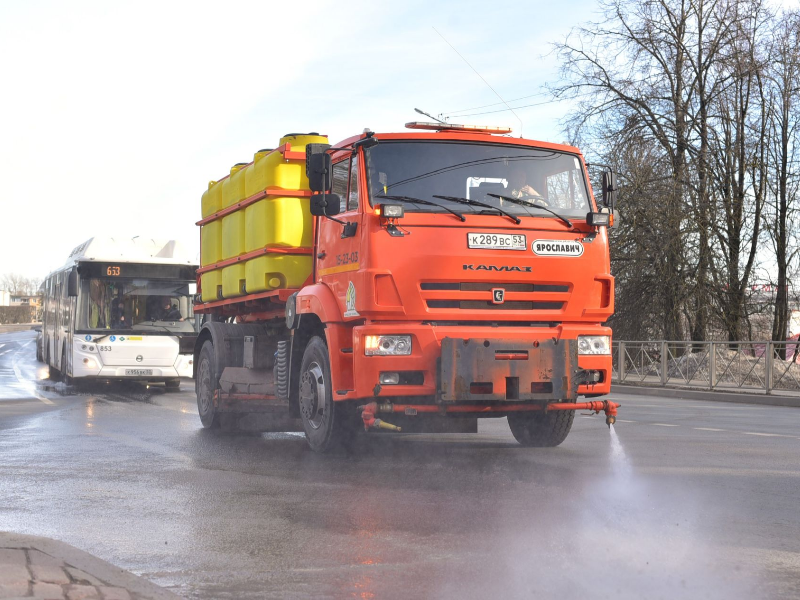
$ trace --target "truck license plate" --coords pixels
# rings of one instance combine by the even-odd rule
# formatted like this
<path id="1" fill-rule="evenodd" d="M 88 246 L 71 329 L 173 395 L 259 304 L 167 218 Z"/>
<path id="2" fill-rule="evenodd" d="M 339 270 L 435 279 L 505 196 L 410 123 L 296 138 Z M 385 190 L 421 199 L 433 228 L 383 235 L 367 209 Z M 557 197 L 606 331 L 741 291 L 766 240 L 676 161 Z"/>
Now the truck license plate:
<path id="1" fill-rule="evenodd" d="M 153 376 L 153 369 L 126 369 L 125 372 L 126 375 L 135 376 Z"/>
<path id="2" fill-rule="evenodd" d="M 468 233 L 468 248 L 477 249 L 527 250 L 526 235 L 510 234 L 472 233 Z"/>

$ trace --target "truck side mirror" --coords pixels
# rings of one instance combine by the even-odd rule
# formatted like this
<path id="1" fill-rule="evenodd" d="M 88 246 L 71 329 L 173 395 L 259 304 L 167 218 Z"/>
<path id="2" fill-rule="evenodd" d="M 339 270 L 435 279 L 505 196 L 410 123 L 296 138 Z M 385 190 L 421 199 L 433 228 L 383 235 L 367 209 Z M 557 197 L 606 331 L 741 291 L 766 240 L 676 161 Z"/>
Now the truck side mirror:
<path id="1" fill-rule="evenodd" d="M 78 272 L 77 267 L 73 267 L 69 274 L 68 279 L 68 297 L 78 297 Z"/>
<path id="2" fill-rule="evenodd" d="M 331 146 L 326 144 L 308 144 L 306 147 L 306 174 L 308 178 L 310 189 L 315 192 L 326 192 L 330 190 L 332 186 L 332 157 L 326 152 Z"/>
<path id="3" fill-rule="evenodd" d="M 602 173 L 602 203 L 613 210 L 615 205 L 617 188 L 616 181 L 616 176 L 614 172 L 609 170 Z"/>
<path id="4" fill-rule="evenodd" d="M 340 198 L 337 194 L 327 193 L 312 195 L 310 199 L 310 211 L 312 215 L 326 217 L 334 216 L 339 214 L 341 207 Z"/>
<path id="5" fill-rule="evenodd" d="M 374 137 L 374 133 L 369 132 L 366 137 L 357 141 L 353 145 L 353 149 L 354 153 L 358 148 L 371 148 L 379 143 L 379 139 Z"/>

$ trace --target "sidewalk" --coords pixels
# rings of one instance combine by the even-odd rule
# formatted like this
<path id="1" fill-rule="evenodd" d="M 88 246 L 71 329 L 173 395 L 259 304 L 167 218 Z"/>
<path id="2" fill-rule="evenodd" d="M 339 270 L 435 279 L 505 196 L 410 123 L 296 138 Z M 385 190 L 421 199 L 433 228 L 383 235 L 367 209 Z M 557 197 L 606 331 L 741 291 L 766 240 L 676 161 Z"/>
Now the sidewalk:
<path id="1" fill-rule="evenodd" d="M 50 600 L 176 600 L 178 596 L 145 580 L 67 544 L 48 538 L 0 532 L 0 599 L 35 598 Z"/>
<path id="2" fill-rule="evenodd" d="M 611 384 L 611 394 L 624 394 L 629 395 L 652 396 L 666 398 L 749 404 L 791 407 L 800 407 L 800 395 L 767 395 L 763 392 L 759 393 L 749 392 L 709 391 L 689 388 L 661 387 L 624 384 Z"/>

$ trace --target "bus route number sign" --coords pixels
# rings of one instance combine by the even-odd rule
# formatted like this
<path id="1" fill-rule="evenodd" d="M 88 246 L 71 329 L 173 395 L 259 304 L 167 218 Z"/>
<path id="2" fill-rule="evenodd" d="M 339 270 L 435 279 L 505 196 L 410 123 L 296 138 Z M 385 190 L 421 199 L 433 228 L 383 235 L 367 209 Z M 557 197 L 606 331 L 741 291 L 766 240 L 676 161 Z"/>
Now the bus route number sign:
<path id="1" fill-rule="evenodd" d="M 106 272 L 107 276 L 120 276 L 121 270 L 119 266 L 108 266 Z"/>

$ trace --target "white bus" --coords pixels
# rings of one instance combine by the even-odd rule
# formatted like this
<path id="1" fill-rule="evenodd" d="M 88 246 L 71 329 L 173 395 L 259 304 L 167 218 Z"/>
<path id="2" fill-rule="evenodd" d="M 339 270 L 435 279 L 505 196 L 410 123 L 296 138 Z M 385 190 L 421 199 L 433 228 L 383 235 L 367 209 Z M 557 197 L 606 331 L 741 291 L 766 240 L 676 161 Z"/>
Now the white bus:
<path id="1" fill-rule="evenodd" d="M 179 389 L 181 377 L 192 377 L 192 353 L 198 327 L 191 307 L 196 285 L 196 265 L 178 242 L 137 237 L 130 240 L 95 237 L 75 248 L 64 266 L 47 277 L 43 285 L 44 299 L 42 330 L 37 347 L 37 358 L 49 365 L 51 377 L 66 380 L 132 380 L 164 383 L 168 389 Z"/>

